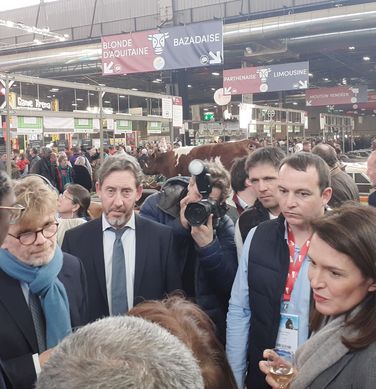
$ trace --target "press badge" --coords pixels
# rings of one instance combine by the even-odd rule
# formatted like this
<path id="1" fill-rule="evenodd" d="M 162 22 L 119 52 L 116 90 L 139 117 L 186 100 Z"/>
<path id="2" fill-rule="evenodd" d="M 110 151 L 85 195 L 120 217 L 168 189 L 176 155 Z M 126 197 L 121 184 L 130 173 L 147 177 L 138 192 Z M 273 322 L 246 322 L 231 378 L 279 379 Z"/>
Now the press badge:
<path id="1" fill-rule="evenodd" d="M 281 315 L 276 345 L 275 347 L 287 351 L 295 353 L 298 347 L 299 318 L 298 315 L 294 315 L 285 313 L 281 313 Z"/>

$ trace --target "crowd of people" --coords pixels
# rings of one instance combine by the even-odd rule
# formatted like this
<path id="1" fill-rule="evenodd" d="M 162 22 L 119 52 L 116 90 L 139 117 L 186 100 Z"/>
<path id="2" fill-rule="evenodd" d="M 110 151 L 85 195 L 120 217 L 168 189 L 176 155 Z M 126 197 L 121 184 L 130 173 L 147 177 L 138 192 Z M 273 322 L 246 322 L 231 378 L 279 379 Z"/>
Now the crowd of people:
<path id="1" fill-rule="evenodd" d="M 291 389 L 375 388 L 376 361 L 376 209 L 370 196 L 370 206 L 360 205 L 357 187 L 350 177 L 342 172 L 335 148 L 329 144 L 308 145 L 302 141 L 302 149 L 286 156 L 281 145 L 262 147 L 235 161 L 230 173 L 217 161 L 197 161 L 190 167 L 191 177 L 178 176 L 168 179 L 159 191 L 152 194 L 136 209 L 143 193 L 143 172 L 138 159 L 145 160 L 149 150 L 143 147 L 137 156 L 121 146 L 97 165 L 99 151 L 74 149 L 56 154 L 52 149 L 30 150 L 23 176 L 13 180 L 0 168 L 0 389 L 55 388 L 177 388 L 242 389 L 285 388 L 271 372 L 268 359 L 277 349 L 295 354 L 295 362 L 291 367 Z M 367 163 L 369 179 L 376 185 L 376 151 L 372 151 Z M 101 204 L 101 213 L 97 218 L 90 213 L 91 192 L 95 192 Z"/>

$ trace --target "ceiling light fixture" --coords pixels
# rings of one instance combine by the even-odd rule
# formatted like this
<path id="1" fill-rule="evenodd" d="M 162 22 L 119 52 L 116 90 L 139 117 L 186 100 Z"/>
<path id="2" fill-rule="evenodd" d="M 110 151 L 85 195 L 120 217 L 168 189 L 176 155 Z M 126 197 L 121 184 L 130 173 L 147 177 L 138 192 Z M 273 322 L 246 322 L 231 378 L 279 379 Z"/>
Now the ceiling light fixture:
<path id="1" fill-rule="evenodd" d="M 370 61 L 370 57 L 366 56 L 363 56 L 363 60 L 366 61 Z"/>
<path id="2" fill-rule="evenodd" d="M 355 50 L 355 46 L 350 46 L 349 45 L 348 50 L 352 51 Z"/>
<path id="3" fill-rule="evenodd" d="M 210 73 L 214 76 L 219 76 L 220 74 L 221 73 L 215 72 Z"/>
<path id="4" fill-rule="evenodd" d="M 0 26 L 4 26 L 5 27 L 18 29 L 26 32 L 32 34 L 43 35 L 41 36 L 52 38 L 59 41 L 66 41 L 69 37 L 69 35 L 65 34 L 60 34 L 53 32 L 50 31 L 48 27 L 44 28 L 40 28 L 33 26 L 29 26 L 21 22 L 12 22 L 14 21 L 0 19 Z"/>

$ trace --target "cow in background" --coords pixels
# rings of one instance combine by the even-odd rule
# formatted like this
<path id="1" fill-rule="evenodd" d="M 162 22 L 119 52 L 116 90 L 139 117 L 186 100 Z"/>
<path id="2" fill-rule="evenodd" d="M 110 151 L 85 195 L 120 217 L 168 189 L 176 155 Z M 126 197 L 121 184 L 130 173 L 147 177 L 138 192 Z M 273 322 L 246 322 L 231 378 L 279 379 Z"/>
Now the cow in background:
<path id="1" fill-rule="evenodd" d="M 148 161 L 143 165 L 143 172 L 148 175 L 159 174 L 169 178 L 179 175 L 190 176 L 188 168 L 189 163 L 194 159 L 207 160 L 213 160 L 218 157 L 226 169 L 230 170 L 232 164 L 235 159 L 249 154 L 252 150 L 261 146 L 258 142 L 246 139 L 245 140 L 232 142 L 207 144 L 196 146 L 190 146 L 182 147 L 166 152 L 156 152 L 150 156 Z"/>

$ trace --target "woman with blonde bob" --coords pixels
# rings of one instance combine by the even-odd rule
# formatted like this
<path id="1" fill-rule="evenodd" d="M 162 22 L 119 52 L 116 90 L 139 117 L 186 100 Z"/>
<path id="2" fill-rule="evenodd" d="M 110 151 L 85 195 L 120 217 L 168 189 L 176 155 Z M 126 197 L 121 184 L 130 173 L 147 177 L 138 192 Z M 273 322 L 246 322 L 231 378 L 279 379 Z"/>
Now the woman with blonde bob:
<path id="1" fill-rule="evenodd" d="M 290 386 L 291 389 L 335 389 L 352 388 L 367 389 L 376 388 L 376 226 L 376 208 L 351 204 L 347 204 L 313 222 L 313 234 L 308 254 L 311 261 L 308 273 L 315 305 L 311 321 L 312 337 L 296 352 L 296 374 Z M 267 375 L 266 380 L 272 388 L 281 388 L 269 373 L 268 362 L 262 361 L 259 368 Z M 264 350 L 264 358 L 268 357 L 272 350 Z"/>
<path id="2" fill-rule="evenodd" d="M 136 306 L 129 311 L 127 315 L 140 317 L 158 324 L 166 329 L 182 341 L 192 352 L 200 366 L 205 385 L 205 389 L 235 389 L 236 385 L 235 380 L 228 362 L 226 356 L 223 346 L 216 337 L 214 325 L 207 314 L 201 310 L 198 306 L 179 295 L 174 295 L 162 301 L 147 301 Z"/>

